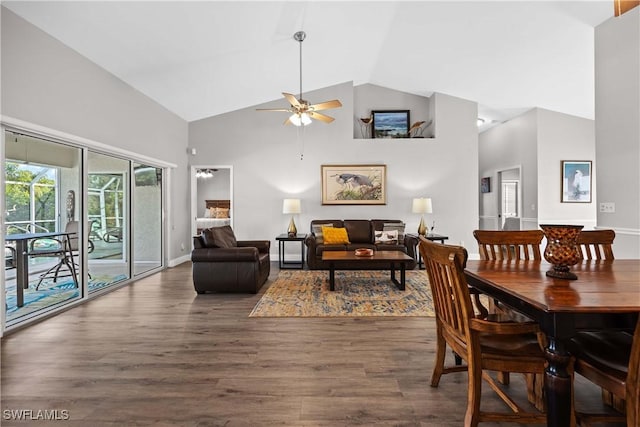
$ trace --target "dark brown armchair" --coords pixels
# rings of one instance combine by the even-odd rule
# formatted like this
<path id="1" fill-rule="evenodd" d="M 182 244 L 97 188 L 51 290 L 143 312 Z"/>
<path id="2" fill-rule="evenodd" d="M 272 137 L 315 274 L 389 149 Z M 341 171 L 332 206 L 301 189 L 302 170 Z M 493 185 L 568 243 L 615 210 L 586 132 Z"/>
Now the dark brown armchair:
<path id="1" fill-rule="evenodd" d="M 201 234 L 193 238 L 194 248 L 191 255 L 194 287 L 198 295 L 207 292 L 232 293 L 257 293 L 268 278 L 270 271 L 270 240 L 253 240 L 237 241 L 230 226 L 226 226 L 202 230 Z"/>

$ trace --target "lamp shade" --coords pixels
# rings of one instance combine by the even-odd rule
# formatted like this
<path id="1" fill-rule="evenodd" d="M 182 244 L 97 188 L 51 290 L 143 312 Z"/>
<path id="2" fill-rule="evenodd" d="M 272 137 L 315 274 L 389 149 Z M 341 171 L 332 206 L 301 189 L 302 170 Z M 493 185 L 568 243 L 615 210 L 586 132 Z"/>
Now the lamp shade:
<path id="1" fill-rule="evenodd" d="M 301 206 L 300 199 L 284 199 L 283 204 L 283 214 L 297 214 L 301 213 Z"/>
<path id="2" fill-rule="evenodd" d="M 423 214 L 426 213 L 432 213 L 432 202 L 430 198 L 413 198 L 412 212 L 415 213 Z"/>

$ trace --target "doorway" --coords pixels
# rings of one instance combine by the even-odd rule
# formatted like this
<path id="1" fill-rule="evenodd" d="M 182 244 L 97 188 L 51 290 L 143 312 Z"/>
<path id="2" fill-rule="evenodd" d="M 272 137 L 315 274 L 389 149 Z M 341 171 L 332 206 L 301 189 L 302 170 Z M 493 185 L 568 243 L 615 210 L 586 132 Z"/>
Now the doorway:
<path id="1" fill-rule="evenodd" d="M 498 221 L 497 228 L 508 230 L 521 230 L 522 197 L 521 193 L 522 189 L 521 182 L 521 171 L 520 166 L 497 171 L 498 183 Z"/>
<path id="2" fill-rule="evenodd" d="M 233 198 L 233 167 L 229 165 L 193 165 L 190 170 L 191 186 L 191 210 L 193 220 L 191 226 L 192 235 L 197 235 L 201 229 L 219 226 L 229 225 L 233 228 L 234 217 Z"/>

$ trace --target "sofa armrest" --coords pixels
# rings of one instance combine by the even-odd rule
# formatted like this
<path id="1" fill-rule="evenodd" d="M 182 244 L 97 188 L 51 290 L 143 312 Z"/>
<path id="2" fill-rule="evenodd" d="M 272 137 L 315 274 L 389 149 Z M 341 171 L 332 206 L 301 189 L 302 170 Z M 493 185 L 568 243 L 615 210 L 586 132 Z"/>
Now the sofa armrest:
<path id="1" fill-rule="evenodd" d="M 259 260 L 259 250 L 254 246 L 252 247 L 218 248 L 205 248 L 195 249 L 192 251 L 191 258 L 192 262 L 254 262 Z"/>
<path id="2" fill-rule="evenodd" d="M 304 241 L 305 245 L 309 248 L 315 247 L 316 245 L 316 236 L 312 233 L 308 234 L 307 234 Z"/>
<path id="3" fill-rule="evenodd" d="M 253 247 L 257 248 L 260 253 L 269 253 L 270 246 L 271 242 L 270 240 L 245 240 L 241 241 L 237 241 L 237 247 Z"/>
<path id="4" fill-rule="evenodd" d="M 411 234 L 405 234 L 404 239 L 404 244 L 407 249 L 407 254 L 416 260 L 417 260 L 417 246 L 419 242 L 419 238 L 415 235 Z"/>

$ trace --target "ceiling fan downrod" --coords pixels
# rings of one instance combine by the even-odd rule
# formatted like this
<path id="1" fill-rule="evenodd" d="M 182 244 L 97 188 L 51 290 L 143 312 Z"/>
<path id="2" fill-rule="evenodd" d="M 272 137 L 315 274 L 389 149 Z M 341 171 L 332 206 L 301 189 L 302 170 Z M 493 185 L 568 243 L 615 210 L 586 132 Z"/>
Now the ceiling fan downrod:
<path id="1" fill-rule="evenodd" d="M 300 84 L 299 99 L 300 103 L 303 103 L 302 96 L 302 43 L 305 39 L 307 34 L 303 31 L 297 31 L 293 36 L 294 40 L 298 41 L 299 43 L 299 76 Z"/>

